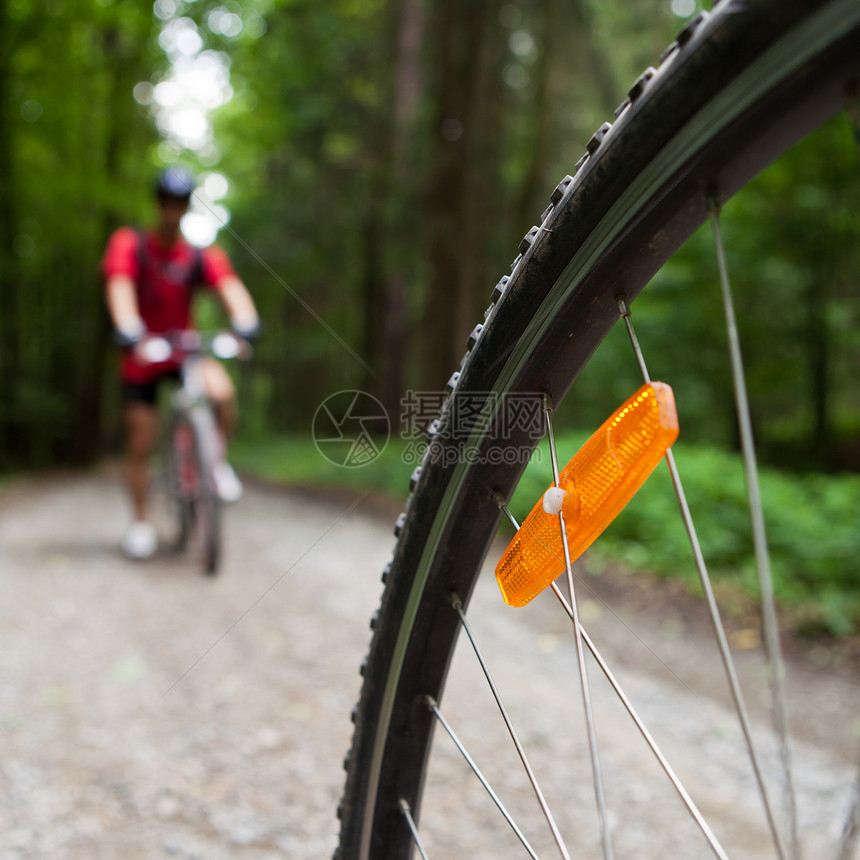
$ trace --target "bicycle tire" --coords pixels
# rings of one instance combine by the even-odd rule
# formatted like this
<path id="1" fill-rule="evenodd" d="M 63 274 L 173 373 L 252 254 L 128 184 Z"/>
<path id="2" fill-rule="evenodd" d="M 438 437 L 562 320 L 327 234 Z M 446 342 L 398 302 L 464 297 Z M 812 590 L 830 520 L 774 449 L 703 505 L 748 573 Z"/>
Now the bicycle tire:
<path id="1" fill-rule="evenodd" d="M 424 462 L 412 476 L 408 503 L 396 526 L 397 544 L 382 579 L 385 585 L 367 659 L 362 666 L 363 686 L 353 717 L 355 728 L 339 815 L 342 827 L 335 860 L 400 860 L 413 854 L 413 836 L 399 804 L 405 799 L 417 819 L 434 718 L 425 705 L 427 695 L 439 701 L 461 623 L 449 600 L 454 591 L 466 605 L 501 516 L 493 495 L 509 497 L 525 465 L 486 463 L 488 451 L 501 446 L 533 447 L 535 440 L 520 430 L 503 439 L 489 420 L 474 428 L 467 443 L 472 455 L 467 463 L 450 421 L 460 402 L 484 397 L 487 415 L 498 414 L 498 402 L 515 392 L 545 392 L 558 404 L 618 317 L 617 295 L 632 301 L 663 263 L 708 216 L 708 198 L 726 200 L 769 163 L 841 108 L 846 90 L 856 88 L 860 70 L 860 5 L 852 0 L 751 0 L 741 3 L 725 0 L 686 24 L 656 67 L 648 70 L 633 84 L 612 125 L 605 123 L 588 143 L 586 155 L 558 186 L 540 222 L 524 237 L 510 274 L 496 285 L 484 324 L 475 328 L 459 371 L 452 375 L 440 417 L 432 424 Z"/>
<path id="2" fill-rule="evenodd" d="M 194 556 L 200 562 L 203 572 L 208 575 L 217 574 L 221 551 L 220 518 L 220 502 L 213 475 L 217 434 L 214 418 L 208 409 L 194 409 L 175 418 L 171 425 L 171 458 L 170 475 L 171 494 L 176 500 L 177 530 L 177 548 L 182 551 L 190 544 Z"/>
<path id="3" fill-rule="evenodd" d="M 192 431 L 189 424 L 181 415 L 173 414 L 170 419 L 169 430 L 165 447 L 165 485 L 170 507 L 170 512 L 176 524 L 175 536 L 173 546 L 176 552 L 182 552 L 187 548 L 191 531 L 192 521 L 193 487 L 196 482 L 196 463 L 190 453 L 193 448 Z"/>
<path id="4" fill-rule="evenodd" d="M 216 575 L 220 563 L 221 551 L 220 499 L 214 477 L 214 467 L 216 459 L 217 430 L 213 414 L 208 407 L 192 407 L 189 417 L 193 433 L 198 473 L 197 491 L 193 503 L 193 526 L 195 549 L 204 574 L 211 576 Z"/>

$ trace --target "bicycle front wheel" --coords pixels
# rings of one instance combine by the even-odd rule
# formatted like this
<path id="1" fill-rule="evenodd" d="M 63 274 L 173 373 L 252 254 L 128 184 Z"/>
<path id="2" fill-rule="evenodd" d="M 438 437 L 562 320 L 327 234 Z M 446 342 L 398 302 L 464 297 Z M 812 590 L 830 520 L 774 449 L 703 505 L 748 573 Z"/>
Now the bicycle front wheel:
<path id="1" fill-rule="evenodd" d="M 193 408 L 174 421 L 171 430 L 173 493 L 177 501 L 178 545 L 180 549 L 190 546 L 204 573 L 211 576 L 217 573 L 221 555 L 220 503 L 213 471 L 216 460 L 217 430 L 211 410 Z"/>
<path id="2" fill-rule="evenodd" d="M 557 406 L 619 316 L 618 296 L 631 303 L 671 254 L 708 217 L 712 200 L 726 200 L 786 149 L 840 110 L 860 76 L 860 6 L 853 0 L 750 0 L 742 4 L 725 0 L 687 24 L 656 67 L 648 70 L 635 82 L 612 124 L 606 124 L 592 137 L 575 173 L 561 182 L 539 224 L 525 236 L 511 274 L 497 284 L 484 323 L 476 328 L 438 420 L 433 423 L 424 464 L 414 473 L 408 505 L 397 525 L 394 558 L 383 576 L 385 587 L 366 663 L 342 803 L 339 860 L 400 860 L 411 856 L 435 719 L 426 703 L 439 701 L 462 621 L 451 602 L 454 593 L 465 608 L 501 516 L 497 499 L 509 499 L 525 465 L 521 458 L 495 456 L 499 450 L 532 448 L 537 440 L 527 429 L 507 426 L 503 435 L 498 418 L 511 396 L 543 391 Z M 456 415 L 480 413 L 465 442 L 452 429 Z"/>

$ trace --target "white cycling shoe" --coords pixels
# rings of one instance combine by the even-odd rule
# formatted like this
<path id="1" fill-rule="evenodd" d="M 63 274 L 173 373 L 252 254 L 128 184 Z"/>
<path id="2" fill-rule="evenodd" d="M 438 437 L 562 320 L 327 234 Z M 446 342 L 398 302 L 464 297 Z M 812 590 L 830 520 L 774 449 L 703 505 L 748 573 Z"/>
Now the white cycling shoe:
<path id="1" fill-rule="evenodd" d="M 213 474 L 219 498 L 226 503 L 232 503 L 237 501 L 243 496 L 243 486 L 231 465 L 228 462 L 224 461 L 214 465 Z"/>
<path id="2" fill-rule="evenodd" d="M 156 528 L 148 521 L 137 521 L 132 523 L 126 532 L 121 543 L 122 552 L 129 558 L 136 560 L 148 559 L 154 555 L 158 547 L 158 538 Z"/>

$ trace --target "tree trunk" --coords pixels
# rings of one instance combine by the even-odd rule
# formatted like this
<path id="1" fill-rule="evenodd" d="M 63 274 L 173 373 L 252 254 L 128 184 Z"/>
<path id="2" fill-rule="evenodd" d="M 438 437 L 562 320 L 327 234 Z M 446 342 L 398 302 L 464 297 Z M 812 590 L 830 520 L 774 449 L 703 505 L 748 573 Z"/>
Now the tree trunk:
<path id="1" fill-rule="evenodd" d="M 15 385 L 19 377 L 20 346 L 19 339 L 19 282 L 18 263 L 14 248 L 16 226 L 14 169 L 10 128 L 3 118 L 12 115 L 11 105 L 7 105 L 10 74 L 11 39 L 6 0 L 0 0 L 0 463 L 15 465 L 20 452 L 19 447 L 22 441 L 22 435 L 16 422 L 15 407 Z"/>
<path id="2" fill-rule="evenodd" d="M 390 123 L 378 118 L 374 129 L 372 149 L 377 155 L 371 180 L 367 215 L 363 229 L 365 270 L 364 281 L 364 353 L 371 370 L 365 376 L 364 387 L 381 401 L 393 423 L 398 421 L 407 359 L 406 340 L 406 300 L 407 280 L 402 271 L 402 255 L 396 254 L 407 242 L 414 242 L 408 213 L 414 193 L 411 164 L 415 120 L 423 84 L 421 69 L 421 50 L 423 39 L 423 12 L 421 0 L 400 0 L 399 16 L 392 40 L 394 46 L 393 119 Z"/>
<path id="3" fill-rule="evenodd" d="M 493 228 L 498 166 L 499 97 L 498 0 L 474 0 L 470 3 L 442 0 L 437 4 L 432 34 L 434 65 L 438 69 L 435 90 L 435 124 L 430 165 L 428 197 L 430 277 L 424 324 L 425 346 L 423 382 L 429 390 L 439 390 L 457 367 L 464 352 L 467 335 L 477 321 L 482 298 L 490 292 L 486 270 L 486 242 Z"/>
<path id="4" fill-rule="evenodd" d="M 611 112 L 620 100 L 620 95 L 623 91 L 617 84 L 615 72 L 612 61 L 612 53 L 596 42 L 595 36 L 594 16 L 588 3 L 581 0 L 572 0 L 571 8 L 575 21 L 574 25 L 579 30 L 593 84 L 596 90 L 600 107 L 607 112 L 607 119 L 611 119 Z"/>
<path id="5" fill-rule="evenodd" d="M 826 280 L 822 279 L 809 287 L 806 298 L 807 310 L 807 335 L 806 339 L 809 370 L 809 391 L 812 422 L 810 445 L 813 452 L 822 453 L 832 437 L 829 388 L 830 376 L 830 355 L 829 330 L 827 322 L 827 297 Z"/>
<path id="6" fill-rule="evenodd" d="M 91 337 L 86 345 L 87 351 L 81 358 L 80 386 L 76 398 L 81 407 L 77 425 L 78 434 L 75 455 L 78 459 L 89 460 L 102 450 L 104 437 L 102 404 L 106 381 L 105 370 L 109 365 L 110 325 L 104 306 L 102 291 L 98 283 L 97 299 L 88 303 L 86 324 Z M 124 132 L 128 134 L 126 101 L 130 101 L 130 94 L 126 75 L 117 73 L 113 76 L 106 120 L 107 126 L 104 141 L 104 168 L 106 177 L 115 187 L 119 182 L 119 158 Z M 113 26 L 105 32 L 102 38 L 104 53 L 109 68 L 120 70 L 122 62 L 117 50 L 118 32 Z M 103 209 L 100 214 L 101 232 L 106 238 L 119 226 L 114 215 Z M 93 271 L 92 277 L 95 281 L 100 276 Z M 84 288 L 89 278 L 84 278 Z"/>
<path id="7" fill-rule="evenodd" d="M 557 0 L 546 0 L 542 5 L 542 18 L 540 35 L 541 51 L 535 72 L 535 93 L 531 125 L 534 130 L 530 148 L 530 160 L 520 187 L 518 203 L 516 208 L 518 224 L 525 225 L 523 231 L 529 228 L 540 213 L 536 202 L 538 194 L 547 191 L 542 182 L 543 172 L 548 161 L 551 129 L 553 114 L 550 108 L 550 82 L 554 65 L 557 40 L 558 9 Z"/>

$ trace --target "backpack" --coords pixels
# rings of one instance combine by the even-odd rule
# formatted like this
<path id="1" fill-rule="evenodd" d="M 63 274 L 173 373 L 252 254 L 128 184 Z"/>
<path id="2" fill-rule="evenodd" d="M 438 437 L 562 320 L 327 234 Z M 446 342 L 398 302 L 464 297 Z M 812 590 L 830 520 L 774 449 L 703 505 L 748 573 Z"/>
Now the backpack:
<path id="1" fill-rule="evenodd" d="M 192 267 L 190 271 L 187 286 L 189 292 L 202 282 L 203 278 L 203 266 L 204 264 L 202 250 L 198 247 L 193 245 L 189 245 L 192 251 Z M 143 230 L 136 228 L 135 232 L 137 239 L 137 259 L 140 271 L 144 271 L 148 266 L 149 259 L 145 239 L 145 235 Z"/>

